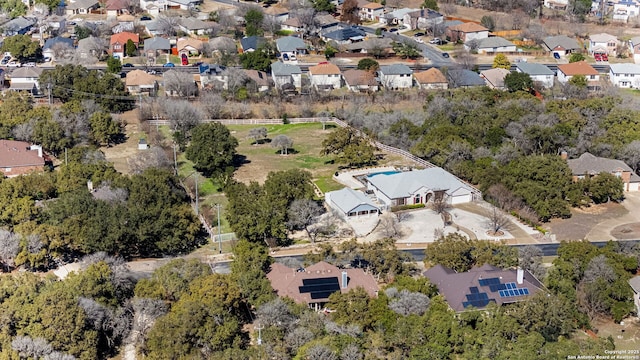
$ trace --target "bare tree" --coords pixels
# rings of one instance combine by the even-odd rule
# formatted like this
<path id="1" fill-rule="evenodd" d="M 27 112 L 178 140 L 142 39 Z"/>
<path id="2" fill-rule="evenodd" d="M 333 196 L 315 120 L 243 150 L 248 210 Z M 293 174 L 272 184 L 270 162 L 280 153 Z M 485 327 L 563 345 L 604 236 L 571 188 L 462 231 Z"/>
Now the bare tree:
<path id="1" fill-rule="evenodd" d="M 173 95 L 176 95 L 180 97 L 189 97 L 197 95 L 198 90 L 197 85 L 190 73 L 174 70 L 164 73 L 163 77 L 164 87 L 166 91 Z"/>
<path id="2" fill-rule="evenodd" d="M 343 349 L 340 355 L 340 360 L 360 360 L 364 357 L 363 356 L 361 349 L 356 344 L 352 343 L 350 343 L 350 344 L 343 348 Z"/>
<path id="3" fill-rule="evenodd" d="M 27 336 L 16 336 L 11 343 L 12 349 L 18 352 L 21 358 L 33 358 L 38 359 L 46 355 L 50 354 L 53 350 L 51 346 L 45 339 L 40 337 L 34 338 Z"/>
<path id="4" fill-rule="evenodd" d="M 306 327 L 299 326 L 295 328 L 285 336 L 285 343 L 293 352 L 297 352 L 299 348 L 315 338 L 315 336 L 313 332 Z"/>
<path id="5" fill-rule="evenodd" d="M 635 140 L 625 146 L 621 152 L 620 156 L 636 173 L 640 167 L 640 140 Z"/>
<path id="6" fill-rule="evenodd" d="M 128 198 L 128 193 L 127 189 L 123 188 L 115 188 L 111 187 L 109 183 L 103 182 L 95 191 L 93 195 L 97 200 L 101 200 L 112 204 L 117 203 L 124 203 Z"/>
<path id="7" fill-rule="evenodd" d="M 316 239 L 317 233 L 311 231 L 311 225 L 315 223 L 324 210 L 317 202 L 310 199 L 297 199 L 292 202 L 288 211 L 288 215 L 289 219 L 287 224 L 289 227 L 294 229 L 299 228 L 303 228 L 307 233 L 312 243 L 314 243 Z"/>
<path id="8" fill-rule="evenodd" d="M 254 140 L 254 145 L 258 145 L 261 141 L 262 140 L 267 138 L 267 131 L 266 127 L 257 127 L 259 128 L 254 128 L 250 129 L 248 136 L 250 138 Z"/>
<path id="9" fill-rule="evenodd" d="M 9 231 L 0 228 L 0 260 L 5 271 L 11 270 L 15 265 L 15 259 L 19 252 L 20 248 L 20 238 L 15 234 Z"/>
<path id="10" fill-rule="evenodd" d="M 417 292 L 411 292 L 405 289 L 396 294 L 396 296 L 388 305 L 389 309 L 400 315 L 405 316 L 412 315 L 412 314 L 420 316 L 426 312 L 430 304 L 430 298 L 424 294 Z"/>
<path id="11" fill-rule="evenodd" d="M 222 72 L 222 76 L 227 79 L 226 80 L 227 89 L 230 93 L 235 95 L 240 88 L 246 86 L 249 79 L 244 70 L 230 67 L 228 67 Z"/>
<path id="12" fill-rule="evenodd" d="M 166 12 L 162 14 L 164 15 L 160 15 L 156 18 L 156 22 L 158 26 L 158 30 L 164 34 L 168 36 L 176 36 L 180 23 L 180 17 L 171 15 L 171 14 Z"/>
<path id="13" fill-rule="evenodd" d="M 127 161 L 130 171 L 134 174 L 140 174 L 149 168 L 160 168 L 169 169 L 174 165 L 168 157 L 164 149 L 156 146 L 144 151 L 138 153 L 128 158 Z"/>
<path id="14" fill-rule="evenodd" d="M 398 217 L 391 213 L 385 213 L 380 217 L 380 221 L 378 225 L 380 228 L 383 235 L 390 238 L 396 239 L 403 235 L 399 223 Z"/>
<path id="15" fill-rule="evenodd" d="M 164 111 L 166 118 L 170 119 L 171 127 L 174 131 L 179 131 L 185 134 L 189 133 L 191 129 L 199 124 L 203 118 L 201 111 L 186 100 L 168 100 L 164 102 Z"/>
<path id="16" fill-rule="evenodd" d="M 292 139 L 285 135 L 280 134 L 274 137 L 271 142 L 271 146 L 279 149 L 281 155 L 288 155 L 288 150 L 292 148 L 293 144 L 293 143 Z"/>
<path id="17" fill-rule="evenodd" d="M 63 353 L 58 351 L 53 351 L 43 357 L 43 360 L 76 360 L 76 357 L 72 355 Z"/>
<path id="18" fill-rule="evenodd" d="M 68 64 L 72 63 L 75 59 L 75 51 L 73 47 L 65 43 L 55 43 L 52 48 L 54 58 L 57 63 L 64 64 Z"/>
<path id="19" fill-rule="evenodd" d="M 257 319 L 261 324 L 268 327 L 273 326 L 283 329 L 288 329 L 297 318 L 291 313 L 287 304 L 280 297 L 275 299 L 258 307 L 257 312 L 256 310 Z"/>
<path id="20" fill-rule="evenodd" d="M 510 221 L 506 215 L 495 206 L 493 206 L 491 211 L 488 217 L 489 221 L 490 230 L 493 235 L 497 235 L 501 230 L 506 228 L 510 223 Z"/>
<path id="21" fill-rule="evenodd" d="M 223 97 L 219 94 L 209 91 L 205 91 L 200 98 L 200 104 L 207 118 L 212 119 L 217 119 L 221 118 L 224 114 L 225 101 Z"/>
<path id="22" fill-rule="evenodd" d="M 32 138 L 33 133 L 33 129 L 35 121 L 30 121 L 28 122 L 16 125 L 11 131 L 16 140 L 25 141 L 30 141 Z"/>
<path id="23" fill-rule="evenodd" d="M 132 302 L 132 307 L 137 316 L 136 315 L 135 320 L 133 323 L 133 330 L 138 334 L 144 338 L 155 322 L 155 320 L 167 313 L 167 305 L 162 300 L 143 298 L 134 298 Z"/>
<path id="24" fill-rule="evenodd" d="M 533 274 L 536 278 L 541 279 L 544 277 L 546 270 L 542 263 L 542 257 L 543 253 L 539 248 L 531 245 L 529 245 L 519 249 L 519 266 L 524 270 L 528 271 Z"/>

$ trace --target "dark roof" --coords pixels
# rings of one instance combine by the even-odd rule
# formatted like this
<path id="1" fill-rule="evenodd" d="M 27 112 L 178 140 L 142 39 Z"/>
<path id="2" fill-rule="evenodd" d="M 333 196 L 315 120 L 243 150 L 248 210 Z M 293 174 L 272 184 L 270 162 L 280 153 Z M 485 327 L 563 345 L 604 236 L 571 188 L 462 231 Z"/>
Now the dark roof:
<path id="1" fill-rule="evenodd" d="M 639 182 L 640 178 L 626 163 L 620 160 L 599 157 L 595 156 L 588 152 L 584 152 L 578 159 L 570 159 L 566 162 L 574 175 L 596 175 L 601 172 L 613 173 L 619 171 L 631 173 L 631 182 Z"/>
<path id="2" fill-rule="evenodd" d="M 448 71 L 447 76 L 451 83 L 451 87 L 461 87 L 480 86 L 484 86 L 485 84 L 484 80 L 477 73 L 470 70 L 462 69 L 452 69 Z"/>
<path id="3" fill-rule="evenodd" d="M 438 264 L 423 273 L 432 283 L 438 287 L 439 293 L 443 295 L 450 307 L 457 312 L 463 311 L 470 306 L 481 309 L 493 302 L 499 305 L 516 302 L 525 299 L 543 289 L 543 285 L 528 271 L 511 269 L 505 270 L 486 264 L 480 267 L 475 267 L 467 272 L 457 273 L 451 269 Z M 522 283 L 518 283 L 518 271 L 522 271 Z"/>
<path id="4" fill-rule="evenodd" d="M 355 288 L 362 287 L 369 295 L 373 297 L 377 295 L 378 287 L 377 282 L 374 277 L 370 274 L 365 273 L 362 269 L 340 269 L 333 265 L 324 262 L 320 262 L 303 269 L 293 269 L 279 263 L 274 263 L 271 267 L 270 271 L 267 275 L 272 287 L 280 297 L 288 297 L 298 303 L 306 304 L 327 302 L 330 294 L 339 291 L 345 293 Z M 343 286 L 343 273 L 346 273 L 347 286 Z"/>
<path id="5" fill-rule="evenodd" d="M 245 37 L 240 40 L 241 46 L 244 51 L 251 49 L 256 50 L 259 46 L 263 45 L 266 41 L 263 37 L 255 36 L 251 36 L 249 37 Z"/>
<path id="6" fill-rule="evenodd" d="M 144 44 L 144 49 L 147 50 L 170 50 L 171 48 L 170 42 L 168 39 L 160 37 L 155 37 L 151 38 L 145 39 Z"/>
<path id="7" fill-rule="evenodd" d="M 205 74 L 209 75 L 212 74 L 217 75 L 221 74 L 225 69 L 226 71 L 226 67 L 216 64 L 202 64 L 200 65 L 199 66 L 199 73 L 201 74 Z"/>
<path id="8" fill-rule="evenodd" d="M 54 45 L 59 44 L 63 44 L 67 45 L 71 48 L 73 48 L 74 43 L 72 39 L 68 38 L 61 37 L 57 36 L 59 37 L 55 37 L 47 39 L 43 47 L 43 51 L 52 48 Z"/>
<path id="9" fill-rule="evenodd" d="M 323 35 L 327 39 L 338 41 L 345 41 L 350 40 L 361 39 L 367 36 L 365 32 L 358 28 L 348 27 L 350 28 L 345 28 L 329 32 Z"/>

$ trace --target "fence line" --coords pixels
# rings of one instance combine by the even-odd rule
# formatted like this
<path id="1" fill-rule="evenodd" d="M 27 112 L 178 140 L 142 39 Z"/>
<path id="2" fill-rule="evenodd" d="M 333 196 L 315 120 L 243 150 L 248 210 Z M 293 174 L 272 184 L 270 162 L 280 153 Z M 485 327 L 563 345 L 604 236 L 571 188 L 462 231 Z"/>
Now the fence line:
<path id="1" fill-rule="evenodd" d="M 438 166 L 412 154 L 407 151 L 384 144 L 374 140 L 370 140 L 372 144 L 382 150 L 399 155 L 426 168 L 433 168 Z M 283 119 L 207 119 L 202 122 L 218 122 L 225 125 L 272 125 L 285 123 Z M 342 128 L 352 127 L 348 123 L 335 117 L 310 117 L 308 118 L 291 118 L 287 119 L 288 123 L 293 124 L 327 122 L 331 122 Z M 468 185 L 472 189 L 474 201 L 482 198 L 482 193 L 477 188 L 465 181 L 452 174 L 458 180 Z M 151 125 L 170 125 L 170 120 L 161 119 L 146 120 Z M 369 136 L 354 128 L 359 135 L 367 137 Z"/>

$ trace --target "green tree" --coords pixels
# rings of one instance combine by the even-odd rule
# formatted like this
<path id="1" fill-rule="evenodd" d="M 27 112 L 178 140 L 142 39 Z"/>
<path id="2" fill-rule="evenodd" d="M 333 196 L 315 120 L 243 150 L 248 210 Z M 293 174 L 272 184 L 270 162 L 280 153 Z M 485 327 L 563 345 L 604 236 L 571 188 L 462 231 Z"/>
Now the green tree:
<path id="1" fill-rule="evenodd" d="M 238 142 L 236 138 L 232 136 L 229 131 L 223 124 L 213 122 L 199 125 L 192 129 L 192 139 L 186 151 L 186 158 L 194 162 L 195 169 L 202 172 L 207 176 L 215 175 L 219 176 L 225 173 L 231 173 L 233 170 L 233 162 Z"/>
<path id="2" fill-rule="evenodd" d="M 11 53 L 13 57 L 17 58 L 21 61 L 27 59 L 34 59 L 40 57 L 42 53 L 42 49 L 37 41 L 33 41 L 30 35 L 13 35 L 5 38 L 2 44 L 2 51 Z"/>
<path id="3" fill-rule="evenodd" d="M 78 40 L 81 40 L 89 37 L 93 34 L 92 33 L 91 29 L 88 28 L 83 26 L 77 25 L 74 28 L 74 30 Z"/>
<path id="4" fill-rule="evenodd" d="M 329 0 L 314 0 L 312 1 L 313 7 L 317 12 L 324 12 L 333 13 L 337 10 L 336 9 L 335 5 Z"/>
<path id="5" fill-rule="evenodd" d="M 35 0 L 35 3 L 38 4 L 43 4 L 48 6 L 49 10 L 53 10 L 60 6 L 60 1 L 58 0 Z"/>
<path id="6" fill-rule="evenodd" d="M 134 56 L 137 50 L 135 43 L 130 39 L 128 39 L 125 45 L 125 52 L 126 56 L 130 57 Z"/>
<path id="7" fill-rule="evenodd" d="M 495 28 L 495 21 L 493 17 L 492 16 L 484 15 L 486 16 L 482 16 L 480 24 L 486 28 L 491 32 L 493 32 Z"/>
<path id="8" fill-rule="evenodd" d="M 529 91 L 533 86 L 533 81 L 529 74 L 517 72 L 511 72 L 505 76 L 504 82 L 506 87 L 510 92 L 523 91 Z"/>
<path id="9" fill-rule="evenodd" d="M 347 128 L 340 128 L 333 132 L 323 141 L 321 155 L 336 155 L 336 162 L 345 163 L 353 167 L 361 166 L 374 163 L 375 161 L 374 147 L 370 144 L 368 139 L 359 133 L 354 129 L 349 127 Z"/>
<path id="10" fill-rule="evenodd" d="M 234 282 L 240 287 L 244 300 L 252 306 L 256 307 L 274 299 L 275 295 L 270 283 L 266 276 L 270 269 L 273 260 L 269 255 L 267 247 L 261 244 L 251 243 L 245 240 L 241 240 L 235 246 L 233 250 L 234 258 L 231 264 L 231 276 Z"/>
<path id="11" fill-rule="evenodd" d="M 586 88 L 588 84 L 588 81 L 585 75 L 574 75 L 569 79 L 568 83 L 579 88 Z"/>
<path id="12" fill-rule="evenodd" d="M 268 71 L 271 65 L 273 57 L 269 52 L 262 48 L 256 50 L 251 52 L 245 52 L 240 55 L 241 66 L 245 69 L 252 69 L 262 71 Z"/>
<path id="13" fill-rule="evenodd" d="M 170 302 L 174 302 L 181 298 L 188 290 L 190 283 L 199 278 L 207 276 L 211 274 L 211 268 L 206 264 L 194 259 L 187 261 L 183 259 L 175 259 L 155 270 L 149 279 L 142 279 L 136 284 L 135 291 L 135 295 L 140 298 L 148 298 L 161 300 Z"/>
<path id="14" fill-rule="evenodd" d="M 403 58 L 410 58 L 412 59 L 417 57 L 421 54 L 416 45 L 411 43 L 405 42 L 394 42 L 392 45 L 393 51 L 399 56 Z"/>
<path id="15" fill-rule="evenodd" d="M 580 53 L 571 53 L 570 57 L 569 58 L 569 63 L 584 61 L 585 59 L 584 55 Z"/>
<path id="16" fill-rule="evenodd" d="M 614 201 L 618 202 L 624 200 L 624 184 L 621 178 L 607 172 L 603 172 L 592 178 L 588 179 L 589 183 L 588 185 L 589 197 L 597 204 L 605 203 L 610 201 Z"/>
<path id="17" fill-rule="evenodd" d="M 264 14 L 261 10 L 254 8 L 250 8 L 246 13 L 244 17 L 245 19 L 245 36 L 256 36 L 262 34 L 262 23 L 264 18 Z"/>
<path id="18" fill-rule="evenodd" d="M 108 146 L 118 141 L 123 135 L 121 125 L 114 121 L 109 113 L 101 112 L 96 112 L 88 119 L 91 127 L 91 136 L 98 146 L 104 144 Z"/>
<path id="19" fill-rule="evenodd" d="M 438 5 L 436 0 L 424 0 L 422 6 L 422 8 L 425 8 L 430 9 L 436 11 L 440 10 L 439 9 Z"/>
<path id="20" fill-rule="evenodd" d="M 327 44 L 325 47 L 325 51 L 324 52 L 326 59 L 329 59 L 335 56 L 335 55 L 338 51 L 338 49 L 334 48 L 331 44 Z"/>
<path id="21" fill-rule="evenodd" d="M 12 19 L 22 16 L 26 15 L 28 10 L 28 5 L 23 2 L 19 0 L 5 0 L 0 3 L 0 8 L 4 13 L 8 14 L 8 17 Z"/>
<path id="22" fill-rule="evenodd" d="M 511 66 L 511 64 L 506 56 L 502 53 L 498 53 L 494 58 L 492 68 L 500 68 L 508 70 L 510 70 Z"/>
<path id="23" fill-rule="evenodd" d="M 119 73 L 122 69 L 122 64 L 120 59 L 112 56 L 108 58 L 107 59 L 107 71 L 111 73 Z"/>
<path id="24" fill-rule="evenodd" d="M 369 58 L 364 58 L 359 61 L 357 65 L 357 69 L 362 70 L 374 71 L 378 70 L 379 66 L 379 64 L 376 60 Z"/>

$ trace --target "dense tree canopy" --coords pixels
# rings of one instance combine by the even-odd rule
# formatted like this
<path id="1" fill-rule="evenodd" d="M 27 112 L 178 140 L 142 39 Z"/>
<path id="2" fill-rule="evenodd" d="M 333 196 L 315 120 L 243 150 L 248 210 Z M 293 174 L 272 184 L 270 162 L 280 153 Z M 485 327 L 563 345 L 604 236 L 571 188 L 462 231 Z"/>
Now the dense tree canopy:
<path id="1" fill-rule="evenodd" d="M 13 56 L 21 61 L 27 59 L 34 59 L 40 57 L 42 53 L 42 49 L 37 41 L 33 41 L 30 35 L 18 35 L 10 36 L 5 38 L 2 44 L 2 52 L 10 52 Z"/>
<path id="2" fill-rule="evenodd" d="M 346 164 L 349 166 L 356 167 L 371 164 L 375 162 L 374 148 L 366 137 L 360 134 L 352 128 L 340 128 L 330 134 L 322 143 L 323 148 L 322 155 L 335 155 L 337 162 Z"/>
<path id="3" fill-rule="evenodd" d="M 228 129 L 223 125 L 217 122 L 213 122 L 199 125 L 192 129 L 191 134 L 192 135 L 191 142 L 186 151 L 186 158 L 194 162 L 195 169 L 202 172 L 207 176 L 219 176 L 233 171 L 233 163 L 238 143 L 237 139 L 231 135 Z"/>

